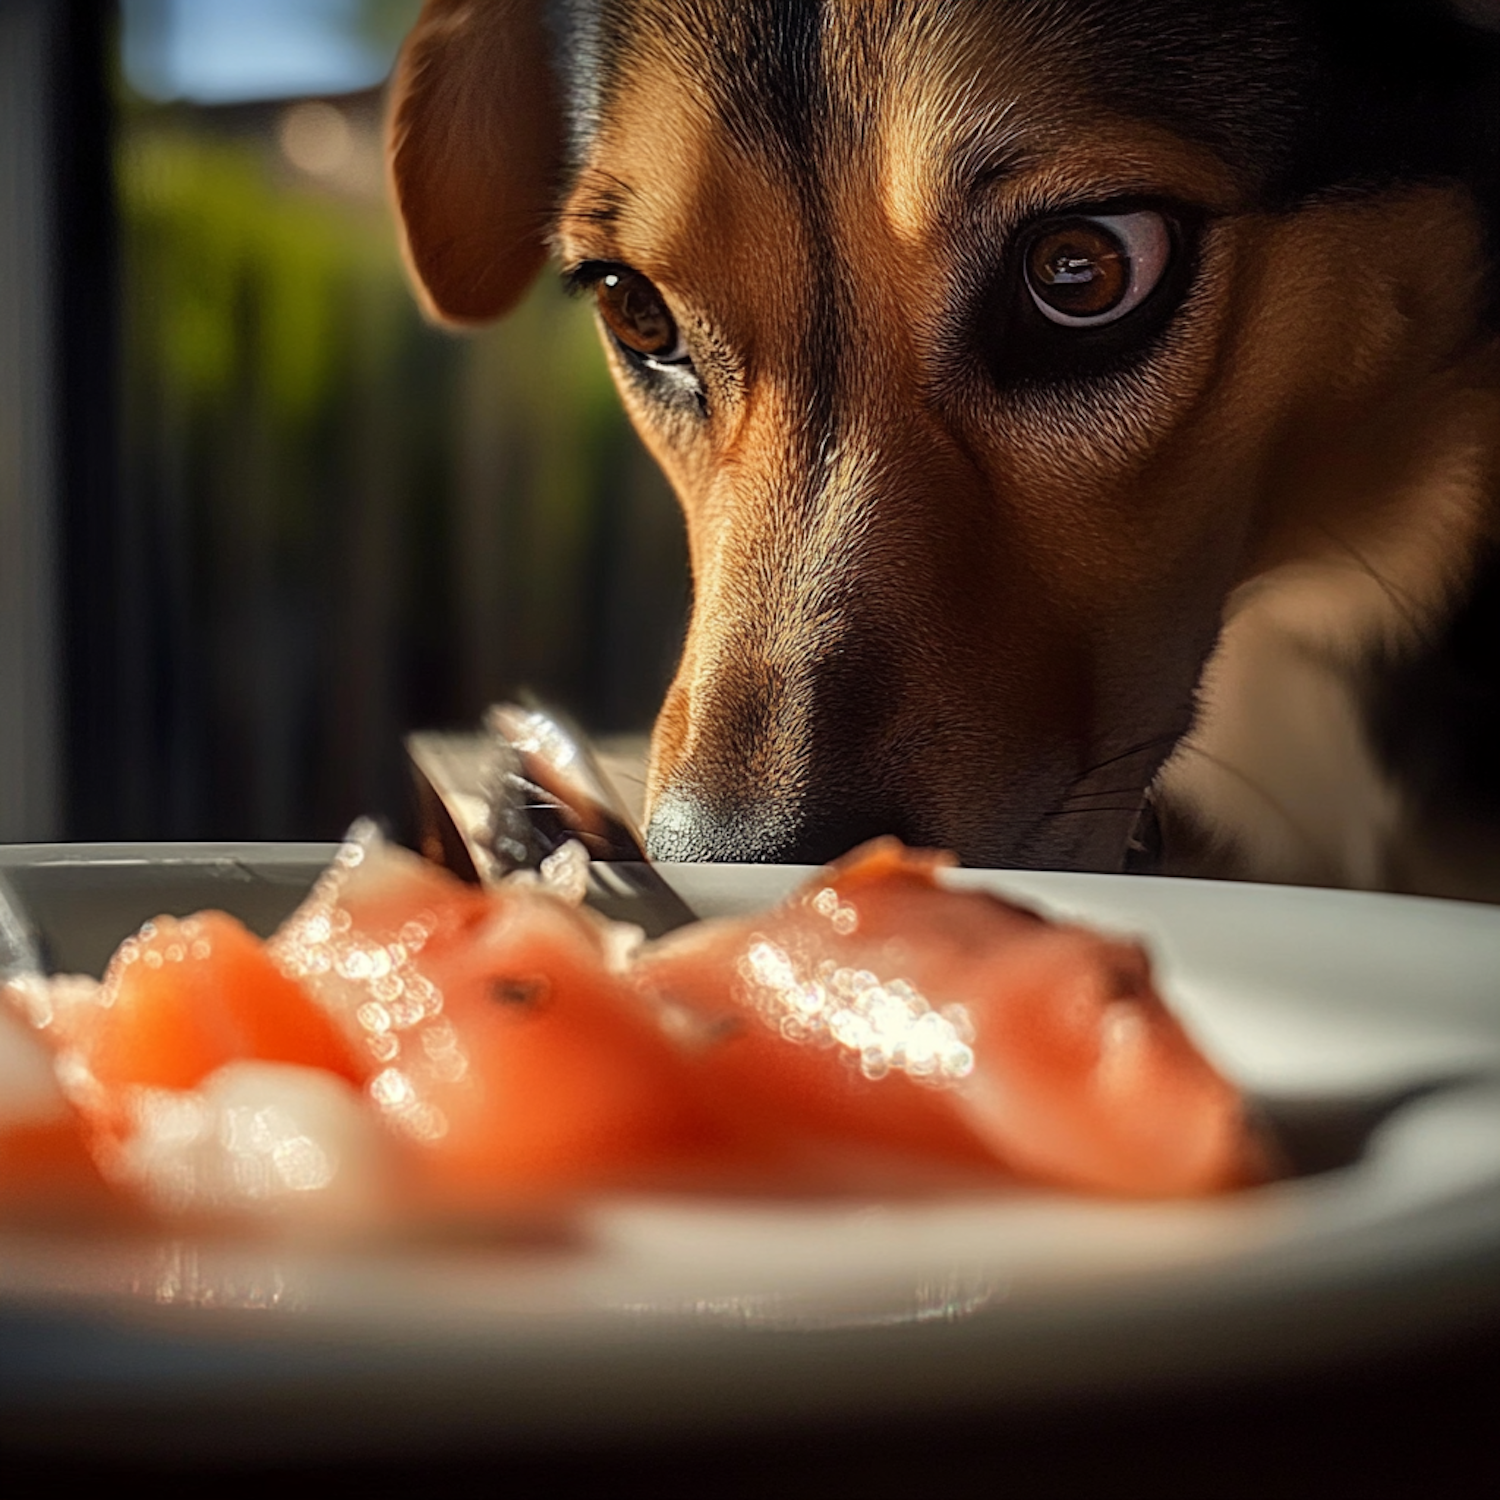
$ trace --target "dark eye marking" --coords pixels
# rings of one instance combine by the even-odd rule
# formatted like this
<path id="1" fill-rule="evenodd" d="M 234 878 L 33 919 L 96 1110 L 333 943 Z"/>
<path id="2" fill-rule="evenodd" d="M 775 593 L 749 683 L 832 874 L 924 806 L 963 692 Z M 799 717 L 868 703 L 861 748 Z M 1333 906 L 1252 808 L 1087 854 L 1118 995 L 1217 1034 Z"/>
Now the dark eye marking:
<path id="1" fill-rule="evenodd" d="M 1105 377 L 1141 361 L 1158 344 L 1193 282 L 1202 212 L 1187 207 L 1130 205 L 1077 208 L 1038 216 L 1010 237 L 1001 264 L 978 311 L 975 327 L 977 349 L 997 383 L 1006 386 Z"/>

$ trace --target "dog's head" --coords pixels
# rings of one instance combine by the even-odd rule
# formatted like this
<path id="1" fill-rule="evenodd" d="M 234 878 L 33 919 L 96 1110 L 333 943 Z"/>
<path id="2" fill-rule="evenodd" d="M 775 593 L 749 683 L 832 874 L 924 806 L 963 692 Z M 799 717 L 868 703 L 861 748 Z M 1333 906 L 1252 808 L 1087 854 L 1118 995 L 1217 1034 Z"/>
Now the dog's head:
<path id="1" fill-rule="evenodd" d="M 1484 232 L 1463 135 L 1474 60 L 1438 13 L 1374 4 L 1359 36 L 1345 37 L 1293 0 L 931 0 L 430 0 L 397 74 L 391 162 L 411 263 L 432 311 L 455 323 L 503 314 L 554 248 L 571 282 L 596 297 L 605 347 L 632 418 L 677 489 L 687 520 L 696 597 L 685 649 L 653 740 L 651 845 L 662 857 L 819 860 L 887 830 L 979 863 L 1118 869 L 1148 787 L 1193 721 L 1204 671 L 1235 602 L 1259 579 L 1359 530 L 1378 551 L 1393 477 L 1411 468 L 1411 444 L 1443 420 L 1483 299 Z M 1419 615 L 1452 581 L 1431 557 L 1404 584 Z"/>

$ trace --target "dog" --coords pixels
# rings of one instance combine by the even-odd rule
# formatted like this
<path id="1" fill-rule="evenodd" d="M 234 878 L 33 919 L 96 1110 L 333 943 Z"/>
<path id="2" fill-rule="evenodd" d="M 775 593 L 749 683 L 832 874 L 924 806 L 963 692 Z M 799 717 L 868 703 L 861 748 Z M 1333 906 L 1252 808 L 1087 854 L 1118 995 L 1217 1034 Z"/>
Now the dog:
<path id="1" fill-rule="evenodd" d="M 648 790 L 650 852 L 666 859 L 819 862 L 881 832 L 985 866 L 1133 869 L 1500 898 L 1500 35 L 1500 6 L 1377 0 L 1358 8 L 1291 0 L 428 0 L 393 75 L 388 158 L 407 260 L 427 311 L 449 325 L 503 316 L 554 254 L 570 287 L 595 300 L 604 348 L 629 414 L 679 496 L 687 525 L 695 601 L 680 663 L 654 731 Z"/>

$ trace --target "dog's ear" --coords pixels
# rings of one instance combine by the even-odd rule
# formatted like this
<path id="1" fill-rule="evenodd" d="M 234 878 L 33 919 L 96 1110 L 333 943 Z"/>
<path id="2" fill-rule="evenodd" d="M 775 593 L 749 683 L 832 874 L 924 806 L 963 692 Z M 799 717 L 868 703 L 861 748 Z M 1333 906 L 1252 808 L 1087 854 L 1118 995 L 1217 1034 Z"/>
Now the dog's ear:
<path id="1" fill-rule="evenodd" d="M 404 47 L 394 75 L 388 122 L 388 162 L 408 262 L 428 313 L 444 321 L 465 325 L 490 321 L 512 308 L 543 265 L 564 153 L 560 92 L 555 81 L 542 0 L 428 0 Z"/>

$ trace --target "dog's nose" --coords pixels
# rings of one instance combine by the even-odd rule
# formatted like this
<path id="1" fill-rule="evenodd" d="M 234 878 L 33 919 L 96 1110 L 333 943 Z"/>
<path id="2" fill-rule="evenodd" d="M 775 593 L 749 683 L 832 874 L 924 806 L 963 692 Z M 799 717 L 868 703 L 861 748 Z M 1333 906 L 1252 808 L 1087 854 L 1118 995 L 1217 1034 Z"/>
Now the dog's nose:
<path id="1" fill-rule="evenodd" d="M 656 802 L 645 839 L 652 859 L 670 861 L 823 864 L 879 834 L 892 834 L 913 841 L 894 815 L 887 816 L 879 807 L 852 805 L 816 814 L 767 800 L 731 804 L 706 799 L 680 789 L 665 790 Z"/>

